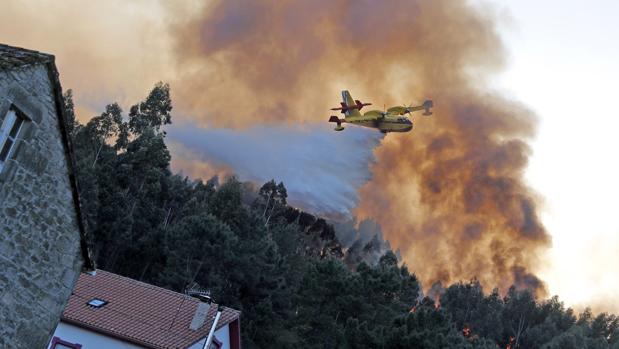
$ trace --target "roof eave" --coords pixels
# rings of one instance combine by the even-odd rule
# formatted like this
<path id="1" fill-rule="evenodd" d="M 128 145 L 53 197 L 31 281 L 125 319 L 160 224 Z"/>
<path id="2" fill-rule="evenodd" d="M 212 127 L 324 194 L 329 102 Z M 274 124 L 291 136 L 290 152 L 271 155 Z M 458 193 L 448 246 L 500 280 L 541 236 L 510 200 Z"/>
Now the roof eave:
<path id="1" fill-rule="evenodd" d="M 98 333 L 118 339 L 123 341 L 128 342 L 142 346 L 148 349 L 166 349 L 165 347 L 154 345 L 151 343 L 146 342 L 127 336 L 120 334 L 94 326 L 90 325 L 90 324 L 68 318 L 63 315 L 61 318 L 61 321 L 66 323 L 87 329 L 92 331 Z"/>
<path id="2" fill-rule="evenodd" d="M 82 212 L 82 208 L 79 193 L 79 187 L 77 177 L 77 164 L 73 150 L 73 144 L 67 130 L 67 123 L 64 105 L 64 98 L 62 94 L 62 89 L 59 78 L 59 73 L 55 64 L 55 57 L 50 54 L 50 60 L 45 64 L 47 68 L 48 76 L 51 83 L 53 92 L 55 105 L 59 122 L 62 140 L 65 151 L 65 155 L 72 192 L 73 201 L 76 212 L 77 222 L 79 230 L 81 255 L 84 262 L 82 268 L 85 272 L 90 272 L 94 271 L 96 267 L 88 242 L 88 234 L 86 230 L 86 226 Z"/>

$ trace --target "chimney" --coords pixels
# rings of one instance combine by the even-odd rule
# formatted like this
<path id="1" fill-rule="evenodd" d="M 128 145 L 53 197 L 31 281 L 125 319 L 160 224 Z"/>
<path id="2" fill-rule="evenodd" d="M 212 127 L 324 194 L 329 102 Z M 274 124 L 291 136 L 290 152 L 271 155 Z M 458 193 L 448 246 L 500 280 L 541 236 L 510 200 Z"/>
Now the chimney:
<path id="1" fill-rule="evenodd" d="M 186 291 L 186 294 L 201 301 L 199 302 L 189 327 L 190 329 L 195 331 L 199 329 L 204 323 L 208 314 L 212 300 L 210 296 L 210 291 L 201 289 L 192 289 Z"/>

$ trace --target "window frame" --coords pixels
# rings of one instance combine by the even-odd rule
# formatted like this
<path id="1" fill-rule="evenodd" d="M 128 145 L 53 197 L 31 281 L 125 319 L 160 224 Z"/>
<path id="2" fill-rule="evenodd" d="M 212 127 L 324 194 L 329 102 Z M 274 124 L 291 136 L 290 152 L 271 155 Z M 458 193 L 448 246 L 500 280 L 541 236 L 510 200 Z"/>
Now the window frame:
<path id="1" fill-rule="evenodd" d="M 52 339 L 49 349 L 56 349 L 57 344 L 58 345 L 62 345 L 66 347 L 68 347 L 72 349 L 80 349 L 82 348 L 82 344 L 76 343 L 71 343 L 61 339 L 60 337 L 54 336 Z"/>
<path id="2" fill-rule="evenodd" d="M 101 298 L 95 297 L 89 301 L 85 304 L 95 309 L 99 309 L 103 307 L 109 303 L 109 302 Z"/>
<path id="3" fill-rule="evenodd" d="M 223 345 L 224 344 L 220 341 L 214 336 L 213 335 L 213 339 L 211 343 L 211 347 L 214 346 L 215 346 L 215 349 L 221 349 Z"/>
<path id="4" fill-rule="evenodd" d="M 17 144 L 20 139 L 20 136 L 25 125 L 29 120 L 21 111 L 14 106 L 12 104 L 3 116 L 2 124 L 0 124 L 0 173 L 2 171 L 8 161 L 11 159 Z M 7 144 L 10 144 L 7 150 Z M 17 124 L 17 129 L 15 128 Z"/>
<path id="5" fill-rule="evenodd" d="M 5 117 L 10 109 L 17 110 L 26 121 L 22 126 L 15 143 L 12 147 L 11 153 L 0 169 L 0 191 L 4 183 L 11 180 L 19 167 L 18 160 L 22 153 L 23 145 L 31 139 L 38 131 L 39 126 L 47 112 L 45 111 L 44 103 L 16 83 L 12 83 L 8 87 L 5 95 L 0 96 L 0 119 L 3 123 Z"/>

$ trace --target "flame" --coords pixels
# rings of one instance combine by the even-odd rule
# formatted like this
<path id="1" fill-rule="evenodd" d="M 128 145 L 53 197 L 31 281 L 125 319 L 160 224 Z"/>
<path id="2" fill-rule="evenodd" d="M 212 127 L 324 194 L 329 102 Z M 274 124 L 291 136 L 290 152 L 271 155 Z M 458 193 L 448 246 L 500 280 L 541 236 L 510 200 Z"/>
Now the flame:
<path id="1" fill-rule="evenodd" d="M 465 324 L 462 330 L 463 336 L 468 338 L 469 336 L 470 338 L 471 333 L 471 329 Z"/>
<path id="2" fill-rule="evenodd" d="M 342 89 L 349 89 L 355 99 L 393 105 L 433 98 L 436 103 L 433 117 L 415 116 L 416 130 L 405 134 L 388 134 L 375 151 L 376 162 L 371 165 L 372 179 L 358 190 L 359 202 L 355 212 L 359 221 L 369 218 L 378 222 L 394 249 L 399 249 L 405 262 L 416 270 L 425 288 L 437 280 L 447 284 L 476 277 L 488 290 L 497 287 L 504 292 L 513 284 L 543 294 L 544 285 L 534 274 L 539 257 L 549 245 L 550 239 L 537 214 L 537 199 L 523 178 L 530 150 L 527 141 L 535 134 L 536 116 L 520 103 L 492 92 L 489 86 L 491 75 L 501 70 L 505 59 L 502 42 L 495 29 L 496 20 L 486 8 L 479 8 L 465 1 L 438 0 L 432 1 L 408 0 L 351 2 L 347 0 L 246 2 L 238 0 L 211 1 L 188 16 L 174 16 L 171 35 L 179 80 L 172 85 L 180 112 L 191 116 L 198 125 L 239 128 L 265 123 L 326 122 L 329 108 Z M 389 25 L 383 25 L 384 18 L 389 18 Z"/>
<path id="3" fill-rule="evenodd" d="M 511 349 L 515 348 L 513 347 L 515 343 L 514 344 L 515 338 L 514 336 L 510 336 L 509 341 L 506 347 L 506 349 Z"/>

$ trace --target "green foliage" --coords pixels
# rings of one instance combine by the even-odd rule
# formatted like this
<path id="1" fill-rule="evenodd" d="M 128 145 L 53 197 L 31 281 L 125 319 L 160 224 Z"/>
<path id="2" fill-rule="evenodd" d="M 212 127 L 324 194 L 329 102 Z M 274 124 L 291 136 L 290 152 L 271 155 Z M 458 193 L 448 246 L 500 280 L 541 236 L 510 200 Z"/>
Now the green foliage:
<path id="1" fill-rule="evenodd" d="M 274 180 L 271 180 L 263 185 L 260 189 L 258 198 L 254 204 L 255 208 L 262 209 L 262 217 L 266 220 L 265 224 L 267 227 L 272 217 L 282 212 L 286 205 L 287 193 L 286 189 L 283 183 L 276 184 Z"/>
<path id="2" fill-rule="evenodd" d="M 73 91 L 70 89 L 63 94 L 66 127 L 69 135 L 73 135 L 74 130 L 78 125 L 76 118 L 74 107 L 73 95 Z"/>
<path id="3" fill-rule="evenodd" d="M 203 214 L 184 217 L 165 232 L 163 241 L 165 248 L 166 263 L 160 276 L 160 282 L 169 288 L 182 290 L 194 283 L 219 286 L 213 291 L 216 296 L 224 294 L 229 290 L 219 289 L 229 283 L 227 269 L 234 266 L 235 256 L 231 255 L 234 245 L 238 243 L 238 239 L 232 232 L 229 227 L 210 214 Z M 218 260 L 218 263 L 207 263 L 208 260 Z"/>
<path id="4" fill-rule="evenodd" d="M 159 132 L 160 128 L 167 124 L 171 124 L 171 117 L 172 103 L 170 97 L 169 85 L 159 82 L 155 86 L 144 101 L 134 105 L 130 108 L 128 128 L 134 135 L 140 135 L 149 130 Z"/>
<path id="5" fill-rule="evenodd" d="M 433 303 L 425 303 L 418 307 L 416 311 L 405 316 L 398 318 L 388 332 L 386 336 L 386 347 L 391 348 L 437 348 L 470 348 L 471 346 L 456 328 L 450 320 L 448 314 L 443 311 L 435 309 Z"/>
<path id="6" fill-rule="evenodd" d="M 613 315 L 584 312 L 578 318 L 555 297 L 540 303 L 527 292 L 512 288 L 503 298 L 496 290 L 485 295 L 479 282 L 457 283 L 445 289 L 438 309 L 430 298 L 420 299 L 420 282 L 404 265 L 399 265 L 395 254 L 389 250 L 375 265 L 362 263 L 348 267 L 340 254 L 314 253 L 308 245 L 318 239 L 333 239 L 333 229 L 324 222 L 287 206 L 287 190 L 282 182 L 268 181 L 256 193 L 232 176 L 222 184 L 215 177 L 204 184 L 170 172 L 170 154 L 165 143 L 163 127 L 171 122 L 172 105 L 167 84 L 158 83 L 143 101 L 132 106 L 127 118 L 117 103 L 107 105 L 104 112 L 82 125 L 76 122 L 71 90 L 64 95 L 68 126 L 75 149 L 83 210 L 98 266 L 103 269 L 179 291 L 197 285 L 210 289 L 217 302 L 241 310 L 243 345 L 248 348 L 491 348 L 510 346 L 514 348 L 619 348 L 619 319 Z M 306 238 L 311 229 L 323 229 L 324 235 Z"/>

